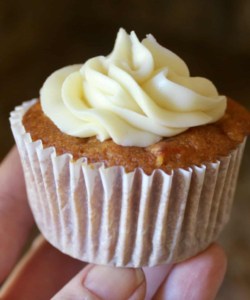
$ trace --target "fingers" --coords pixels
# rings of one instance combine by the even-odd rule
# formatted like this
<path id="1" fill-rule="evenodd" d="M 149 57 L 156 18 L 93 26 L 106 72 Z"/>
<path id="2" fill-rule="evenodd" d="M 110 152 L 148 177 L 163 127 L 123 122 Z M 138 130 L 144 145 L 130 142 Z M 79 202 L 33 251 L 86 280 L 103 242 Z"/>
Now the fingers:
<path id="1" fill-rule="evenodd" d="M 32 300 L 34 299 L 39 300 L 50 299 L 58 291 L 74 276 L 83 268 L 86 264 L 63 254 L 53 247 L 40 236 L 33 245 L 31 249 L 14 270 L 3 287 L 0 293 L 0 300 L 11 300 L 15 299 L 22 300 Z"/>
<path id="2" fill-rule="evenodd" d="M 27 202 L 24 179 L 20 160 L 16 148 L 13 148 L 0 166 L 0 242 L 0 284 L 10 271 L 16 261 L 19 254 L 26 240 L 33 223 L 33 219 Z"/>
<path id="3" fill-rule="evenodd" d="M 227 262 L 223 249 L 218 245 L 214 244 L 197 256 L 179 264 L 174 267 L 165 281 L 161 286 L 159 290 L 153 299 L 158 300 L 197 300 L 213 300 L 215 297 L 221 284 L 225 274 Z"/>
<path id="4" fill-rule="evenodd" d="M 132 300 L 145 300 L 146 284 L 144 275 L 142 269 L 120 268 L 96 265 L 89 265 L 68 283 L 58 294 L 54 296 L 53 300 L 57 300 L 61 299 L 68 300 L 72 299 L 77 300 L 83 299 L 104 300 L 121 300 L 125 299 Z"/>
<path id="5" fill-rule="evenodd" d="M 146 295 L 145 300 L 151 300 L 155 294 L 159 287 L 168 275 L 173 267 L 173 264 L 164 264 L 166 265 L 161 265 L 154 267 L 144 267 L 143 269 L 146 279 L 147 284 Z"/>
<path id="6" fill-rule="evenodd" d="M 91 264 L 84 268 L 81 272 L 77 274 L 86 264 L 71 258 L 61 253 L 49 244 L 40 236 L 35 244 L 14 270 L 3 287 L 0 296 L 0 300 L 10 300 L 14 299 L 23 300 L 64 299 L 64 300 L 91 299 L 100 299 L 117 300 L 121 299 L 138 300 L 144 300 L 146 289 L 145 278 L 142 269 L 119 268 L 99 266 Z"/>
<path id="7" fill-rule="evenodd" d="M 61 253 L 46 242 L 41 237 L 36 245 L 18 266 L 14 273 L 7 282 L 3 288 L 0 298 L 3 300 L 20 299 L 18 300 L 45 299 L 50 299 L 59 289 L 60 291 L 51 299 L 55 300 L 62 299 L 94 299 L 104 299 L 114 300 L 124 299 L 135 300 L 146 299 L 201 300 L 210 300 L 214 299 L 223 278 L 226 267 L 226 259 L 223 250 L 217 245 L 213 245 L 205 251 L 197 256 L 182 263 L 176 265 L 171 269 L 170 265 L 161 266 L 152 268 L 144 268 L 145 276 L 141 269 L 119 268 L 95 265 L 91 264 L 86 267 L 72 279 L 71 279 L 79 270 L 83 268 L 84 264 Z M 161 285 L 154 297 L 152 296 L 160 284 Z M 147 282 L 147 295 L 146 292 L 146 280 Z M 166 276 L 166 279 L 161 283 Z"/>

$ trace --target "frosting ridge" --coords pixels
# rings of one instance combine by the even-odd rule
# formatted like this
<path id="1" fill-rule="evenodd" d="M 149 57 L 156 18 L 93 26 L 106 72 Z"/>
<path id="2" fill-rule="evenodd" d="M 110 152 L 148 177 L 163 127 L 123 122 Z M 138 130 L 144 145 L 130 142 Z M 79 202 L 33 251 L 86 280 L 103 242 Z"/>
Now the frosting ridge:
<path id="1" fill-rule="evenodd" d="M 118 33 L 113 51 L 107 57 L 99 56 L 89 59 L 85 64 L 65 67 L 55 72 L 47 78 L 41 90 L 41 102 L 44 113 L 50 118 L 61 131 L 72 136 L 83 137 L 96 136 L 101 142 L 111 137 L 114 142 L 123 146 L 133 146 L 146 147 L 158 141 L 164 137 L 169 137 L 180 133 L 191 127 L 215 122 L 223 116 L 226 108 L 226 96 L 220 96 L 211 81 L 200 77 L 190 77 L 188 68 L 183 60 L 169 50 L 164 48 L 158 44 L 152 35 L 148 35 L 141 43 L 134 32 L 129 35 L 121 28 Z"/>

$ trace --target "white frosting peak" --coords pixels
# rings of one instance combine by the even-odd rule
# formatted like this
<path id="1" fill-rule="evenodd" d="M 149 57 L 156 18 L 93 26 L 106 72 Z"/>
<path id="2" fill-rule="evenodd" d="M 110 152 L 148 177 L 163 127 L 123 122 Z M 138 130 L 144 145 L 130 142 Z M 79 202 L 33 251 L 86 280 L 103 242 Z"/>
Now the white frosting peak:
<path id="1" fill-rule="evenodd" d="M 226 96 L 219 96 L 214 85 L 208 79 L 197 77 L 190 77 L 188 69 L 184 61 L 175 54 L 159 45 L 152 35 L 148 35 L 141 43 L 134 32 L 129 35 L 121 28 L 118 33 L 113 51 L 107 57 L 99 56 L 89 59 L 84 65 L 75 65 L 63 68 L 53 73 L 45 82 L 41 90 L 41 102 L 44 113 L 49 117 L 62 132 L 77 137 L 87 137 L 96 136 L 101 142 L 111 137 L 115 143 L 125 146 L 138 146 L 143 147 L 148 146 L 158 141 L 163 137 L 169 137 L 180 133 L 191 127 L 214 122 L 223 116 L 226 108 Z"/>

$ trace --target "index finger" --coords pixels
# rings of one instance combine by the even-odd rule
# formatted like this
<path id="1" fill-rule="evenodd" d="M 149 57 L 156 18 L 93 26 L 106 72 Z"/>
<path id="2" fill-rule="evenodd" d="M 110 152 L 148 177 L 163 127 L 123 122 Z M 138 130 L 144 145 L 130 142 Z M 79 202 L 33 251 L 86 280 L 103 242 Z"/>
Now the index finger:
<path id="1" fill-rule="evenodd" d="M 0 166 L 0 283 L 3 281 L 10 271 L 15 263 L 26 240 L 33 223 L 33 219 L 27 200 L 25 185 L 22 168 L 16 147 L 14 147 L 9 153 Z"/>

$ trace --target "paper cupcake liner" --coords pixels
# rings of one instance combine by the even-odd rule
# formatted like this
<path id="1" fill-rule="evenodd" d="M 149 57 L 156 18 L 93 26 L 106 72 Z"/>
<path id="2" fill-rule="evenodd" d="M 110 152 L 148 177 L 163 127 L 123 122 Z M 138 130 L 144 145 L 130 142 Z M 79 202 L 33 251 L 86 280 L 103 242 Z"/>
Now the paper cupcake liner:
<path id="1" fill-rule="evenodd" d="M 139 168 L 127 174 L 122 166 L 105 168 L 103 164 L 88 164 L 85 158 L 73 162 L 71 154 L 57 156 L 54 147 L 44 149 L 41 141 L 32 142 L 30 134 L 25 132 L 22 122 L 22 117 L 35 100 L 18 107 L 11 114 L 10 121 L 23 166 L 26 182 L 29 202 L 37 224 L 41 232 L 50 243 L 63 252 L 75 258 L 92 263 L 136 267 L 178 262 L 188 258 L 205 249 L 211 242 L 215 241 L 229 218 L 240 164 L 244 148 L 245 141 L 227 156 L 220 159 L 213 163 L 209 163 L 199 166 L 192 166 L 188 170 L 176 169 L 170 175 L 160 170 L 155 170 L 151 175 L 147 175 Z"/>

